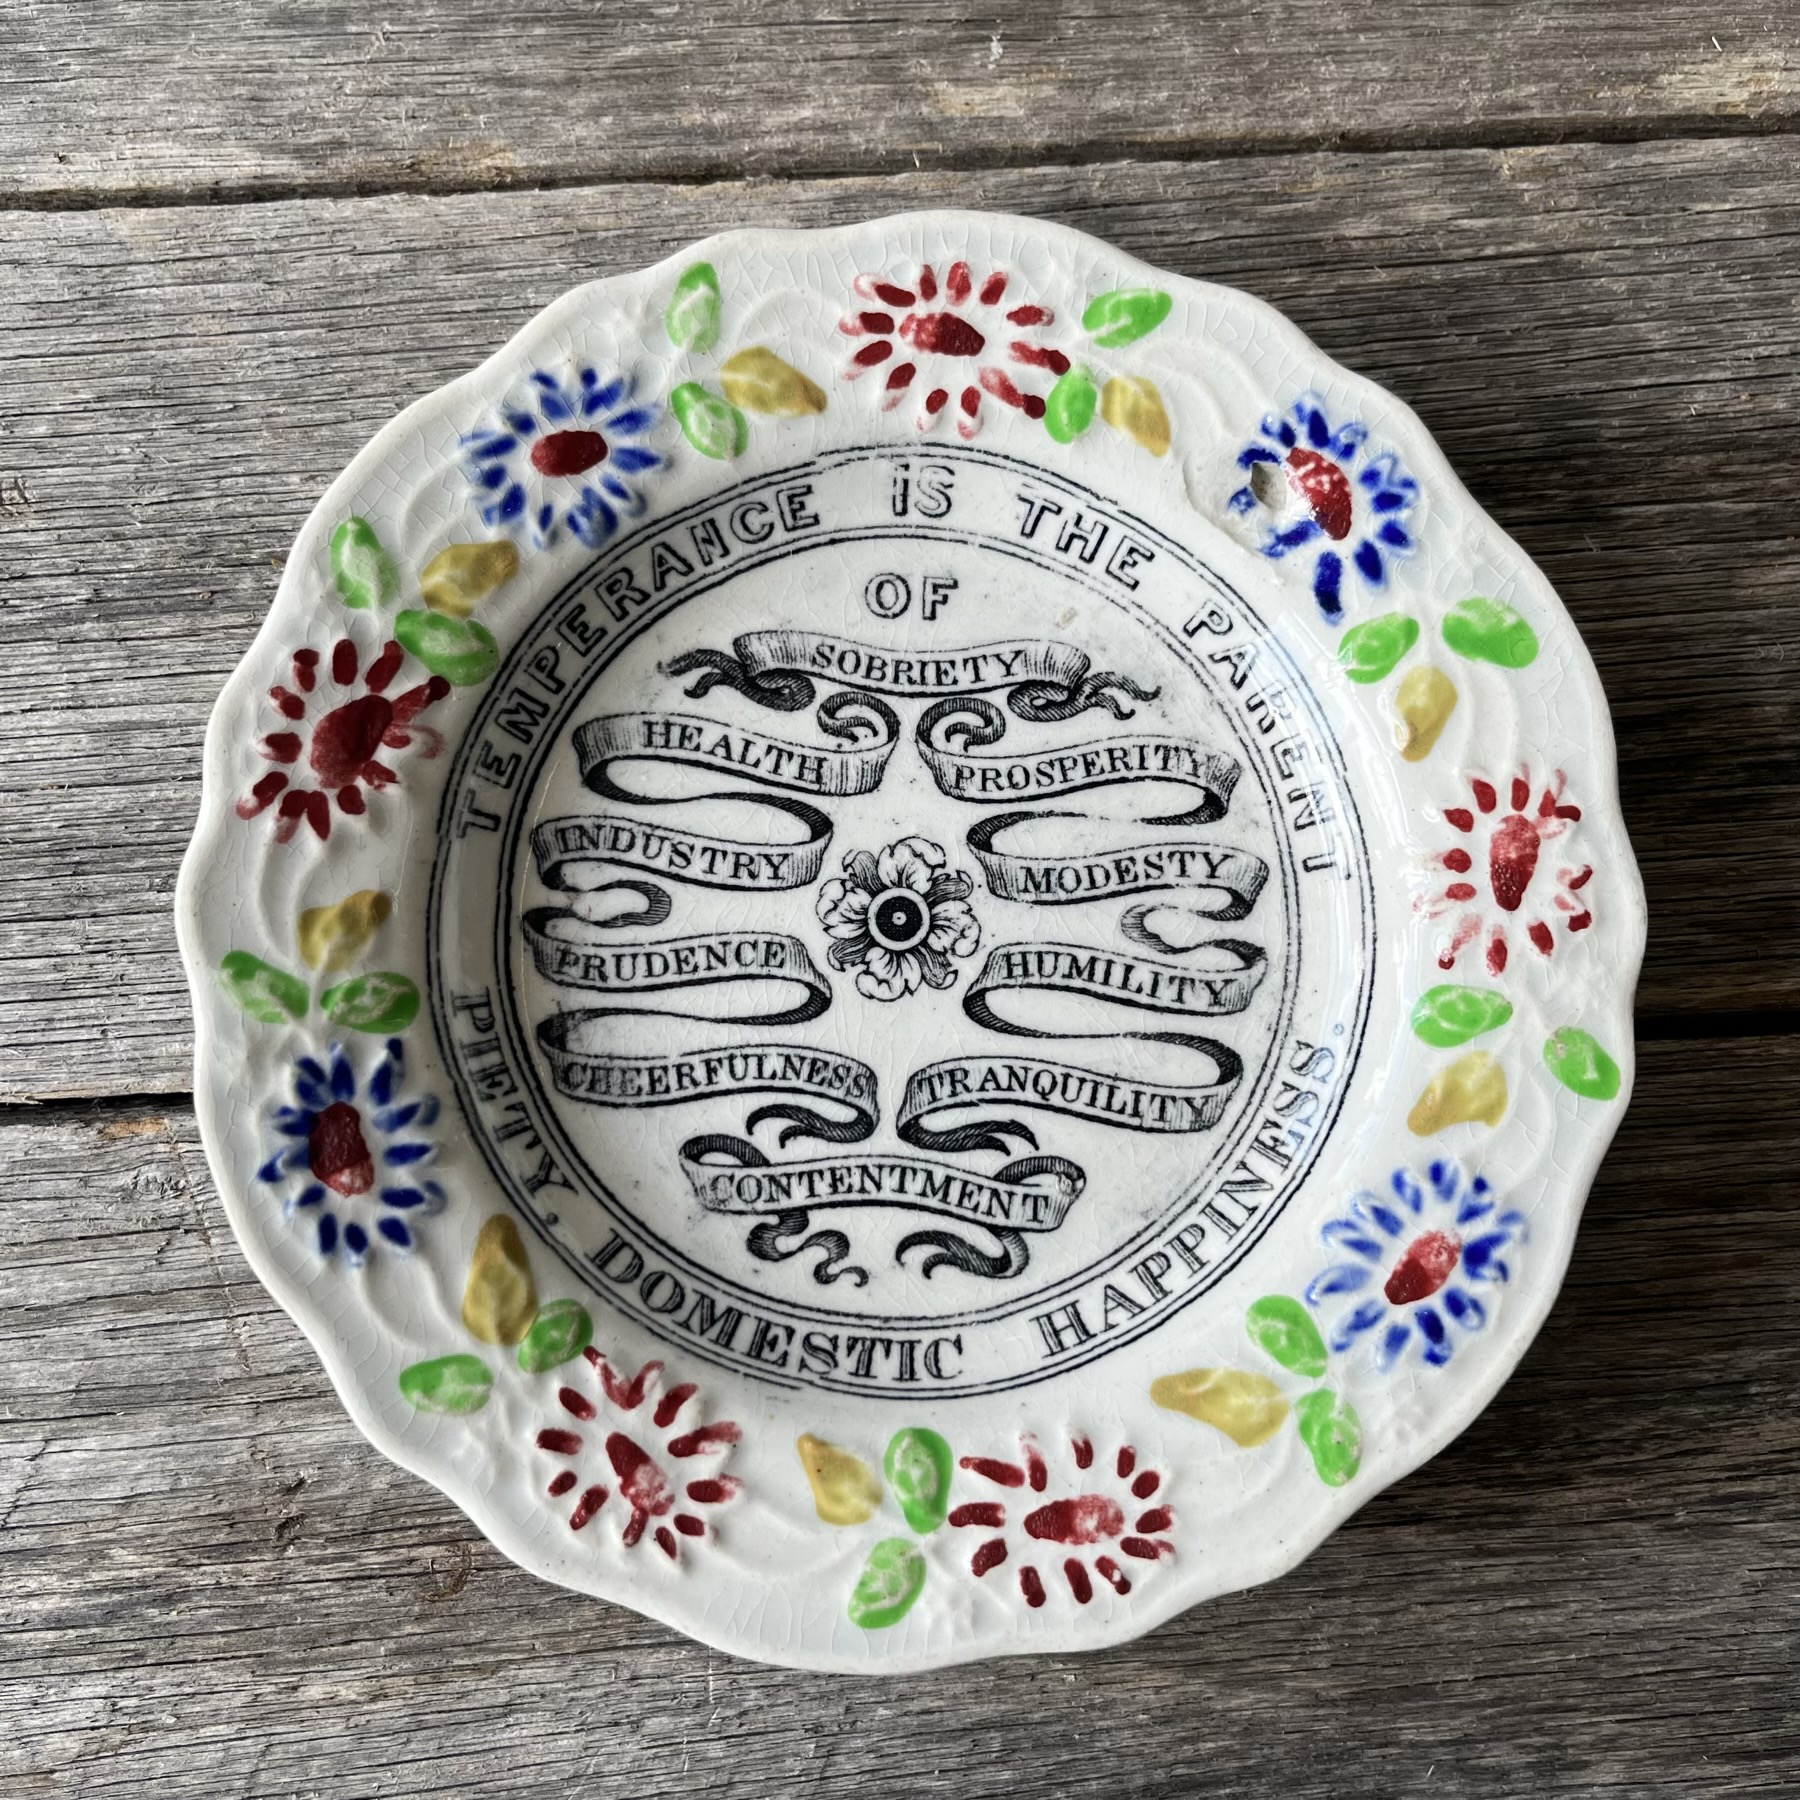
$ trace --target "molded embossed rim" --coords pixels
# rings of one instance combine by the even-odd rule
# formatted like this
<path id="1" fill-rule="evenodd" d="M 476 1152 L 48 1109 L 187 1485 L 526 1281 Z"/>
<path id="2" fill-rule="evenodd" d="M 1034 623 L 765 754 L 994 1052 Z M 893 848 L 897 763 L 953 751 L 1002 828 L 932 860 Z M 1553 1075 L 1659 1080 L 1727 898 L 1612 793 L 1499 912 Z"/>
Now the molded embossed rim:
<path id="1" fill-rule="evenodd" d="M 818 232 L 739 230 L 564 295 L 483 364 L 393 418 L 331 486 L 300 532 L 269 615 L 210 718 L 201 815 L 177 885 L 177 932 L 196 1002 L 196 1110 L 213 1175 L 246 1258 L 314 1345 L 356 1426 L 390 1459 L 437 1486 L 523 1569 L 654 1617 L 717 1649 L 797 1668 L 882 1673 L 1123 1642 L 1202 1601 L 1287 1572 L 1358 1507 L 1460 1434 L 1513 1370 L 1555 1301 L 1586 1194 L 1628 1100 L 1645 901 L 1619 812 L 1614 741 L 1599 679 L 1565 610 L 1533 563 L 1480 511 L 1407 406 L 1329 360 L 1278 312 L 1241 293 L 1161 273 L 1077 231 L 1021 218 L 933 211 Z M 1198 1304 L 1102 1359 L 1016 1392 L 928 1404 L 771 1386 L 696 1359 L 604 1305 L 524 1236 L 450 1099 L 458 1083 L 421 1007 L 426 889 L 445 774 L 485 682 L 545 603 L 637 529 L 716 489 L 853 447 L 928 450 L 972 417 L 987 448 L 1087 481 L 1191 544 L 1267 617 L 1356 751 L 1357 800 L 1414 854 L 1385 897 L 1375 1055 L 1346 1084 L 1346 1119 L 1260 1249 Z M 959 349 L 953 329 L 878 323 L 978 304 L 1006 272 L 1028 352 L 930 407 L 933 341 Z M 580 469 L 587 423 L 604 425 L 609 460 Z M 1066 1530 L 1072 1489 L 1109 1496 Z M 507 409 L 533 408 L 535 462 Z M 882 388 L 910 346 L 915 382 Z"/>

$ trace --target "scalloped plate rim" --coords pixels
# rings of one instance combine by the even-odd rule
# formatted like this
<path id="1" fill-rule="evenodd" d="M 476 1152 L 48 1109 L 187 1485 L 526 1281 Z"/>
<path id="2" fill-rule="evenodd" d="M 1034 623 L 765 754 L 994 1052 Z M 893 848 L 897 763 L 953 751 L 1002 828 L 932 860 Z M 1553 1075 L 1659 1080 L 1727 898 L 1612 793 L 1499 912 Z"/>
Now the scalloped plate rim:
<path id="1" fill-rule="evenodd" d="M 268 608 L 209 713 L 204 745 L 202 798 L 176 886 L 174 907 L 179 951 L 195 1002 L 194 1109 L 206 1158 L 239 1247 L 257 1278 L 312 1345 L 351 1421 L 382 1456 L 442 1492 L 504 1556 L 533 1576 L 620 1605 L 713 1649 L 744 1660 L 807 1671 L 875 1676 L 930 1671 L 997 1656 L 1101 1651 L 1129 1643 L 1208 1601 L 1267 1583 L 1293 1570 L 1378 1494 L 1437 1455 L 1476 1422 L 1537 1339 L 1561 1289 L 1593 1181 L 1629 1104 L 1635 1083 L 1635 1042 L 1620 1038 L 1618 1100 L 1587 1140 L 1577 1166 L 1560 1170 L 1562 1199 L 1552 1267 L 1507 1328 L 1521 1345 L 1516 1356 L 1485 1369 L 1404 1452 L 1371 1455 L 1352 1488 L 1331 1489 L 1303 1534 L 1264 1541 L 1263 1553 L 1214 1581 L 1171 1580 L 1091 1641 L 1068 1634 L 914 1654 L 887 1653 L 873 1635 L 859 1660 L 794 1644 L 745 1645 L 741 1637 L 664 1605 L 660 1592 L 597 1565 L 581 1583 L 543 1567 L 528 1540 L 479 1492 L 445 1479 L 370 1409 L 354 1363 L 324 1332 L 307 1293 L 278 1268 L 258 1238 L 235 1171 L 220 1166 L 226 1106 L 210 1082 L 218 999 L 199 945 L 209 847 L 231 814 L 226 735 L 234 705 L 256 684 L 257 655 L 280 647 L 280 614 L 300 600 L 299 546 L 346 502 L 410 429 L 444 412 L 588 305 L 652 293 L 691 263 L 780 242 L 799 248 L 880 228 L 891 235 L 997 229 L 1083 248 L 1159 284 L 1217 297 L 1255 316 L 1261 329 L 1383 412 L 1382 430 L 1402 443 L 1410 466 L 1505 543 L 1554 607 L 1558 650 L 1572 658 L 1595 738 L 1588 794 L 1609 811 L 1624 859 L 1609 869 L 1609 905 L 1619 954 L 1617 979 L 1603 984 L 1615 1016 L 1628 1026 L 1647 933 L 1646 896 L 1620 808 L 1616 734 L 1597 670 L 1564 601 L 1530 556 L 1473 498 L 1418 415 L 1401 397 L 1323 352 L 1286 314 L 1249 292 L 1160 268 L 1096 235 L 1048 220 L 976 209 L 919 208 L 818 227 L 738 226 L 681 244 L 656 263 L 588 279 L 539 308 L 478 364 L 426 393 L 380 425 L 306 512 Z"/>

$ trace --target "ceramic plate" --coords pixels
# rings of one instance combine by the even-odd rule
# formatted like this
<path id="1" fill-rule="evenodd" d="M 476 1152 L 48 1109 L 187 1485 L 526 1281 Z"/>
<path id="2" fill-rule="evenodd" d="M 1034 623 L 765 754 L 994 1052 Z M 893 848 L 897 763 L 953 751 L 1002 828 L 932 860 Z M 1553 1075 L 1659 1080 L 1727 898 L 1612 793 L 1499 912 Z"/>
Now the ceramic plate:
<path id="1" fill-rule="evenodd" d="M 566 295 L 480 368 L 383 427 L 302 529 L 267 621 L 211 720 L 203 811 L 179 889 L 180 934 L 197 1001 L 199 1115 L 219 1188 L 251 1264 L 316 1345 L 354 1420 L 386 1454 L 439 1486 L 523 1567 L 768 1662 L 867 1671 L 1119 1642 L 1206 1598 L 1281 1574 L 1363 1501 L 1466 1427 L 1519 1359 L 1554 1299 L 1586 1190 L 1626 1101 L 1644 903 L 1617 806 L 1612 732 L 1592 664 L 1546 581 L 1462 490 L 1416 418 L 1249 297 L 1159 273 L 1070 230 L 940 212 L 821 233 L 741 232 Z"/>

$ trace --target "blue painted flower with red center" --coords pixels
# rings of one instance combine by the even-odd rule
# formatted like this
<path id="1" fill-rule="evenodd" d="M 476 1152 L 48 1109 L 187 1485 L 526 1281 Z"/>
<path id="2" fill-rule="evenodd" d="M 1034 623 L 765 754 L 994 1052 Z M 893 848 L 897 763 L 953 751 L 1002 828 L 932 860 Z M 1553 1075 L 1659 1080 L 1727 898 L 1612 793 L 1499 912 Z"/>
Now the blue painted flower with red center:
<path id="1" fill-rule="evenodd" d="M 1481 1294 L 1511 1278 L 1506 1253 L 1525 1238 L 1525 1218 L 1516 1210 L 1501 1210 L 1484 1177 L 1468 1178 L 1454 1161 L 1432 1162 L 1423 1180 L 1406 1168 L 1393 1171 L 1386 1196 L 1365 1191 L 1352 1199 L 1345 1214 L 1329 1221 L 1320 1233 L 1327 1247 L 1340 1257 L 1314 1278 L 1305 1291 L 1306 1303 L 1323 1313 L 1336 1313 L 1327 1333 L 1330 1350 L 1343 1353 L 1361 1340 L 1372 1343 L 1377 1367 L 1386 1370 L 1411 1351 L 1430 1367 L 1450 1362 L 1457 1335 L 1481 1331 L 1489 1317 Z"/>
<path id="2" fill-rule="evenodd" d="M 538 369 L 531 374 L 524 400 L 503 407 L 499 426 L 467 433 L 461 440 L 467 474 L 475 489 L 483 525 L 527 534 L 536 549 L 557 545 L 565 530 L 590 549 L 597 548 L 617 530 L 622 519 L 641 515 L 646 504 L 636 479 L 661 465 L 663 459 L 645 441 L 659 419 L 656 407 L 637 403 L 631 377 L 603 378 L 594 368 L 582 366 L 566 379 Z"/>
<path id="3" fill-rule="evenodd" d="M 1321 398 L 1309 392 L 1294 403 L 1286 416 L 1265 416 L 1258 439 L 1241 450 L 1236 463 L 1248 478 L 1228 499 L 1230 510 L 1257 525 L 1259 552 L 1275 561 L 1296 554 L 1312 558 L 1312 589 L 1323 619 L 1334 626 L 1343 620 L 1345 575 L 1350 570 L 1372 589 L 1385 586 L 1391 561 L 1411 552 L 1416 542 L 1405 521 L 1418 499 L 1418 485 L 1404 472 L 1395 453 L 1370 449 L 1366 426 L 1354 420 L 1333 426 Z"/>
<path id="4" fill-rule="evenodd" d="M 419 1219 L 443 1210 L 443 1188 L 424 1173 L 436 1146 L 420 1134 L 435 1122 L 439 1108 L 434 1096 L 410 1098 L 403 1093 L 404 1051 L 400 1038 L 390 1038 L 366 1075 L 360 1075 L 349 1053 L 334 1044 L 325 1059 L 302 1055 L 294 1064 L 294 1105 L 279 1107 L 272 1117 L 276 1132 L 287 1141 L 258 1170 L 257 1180 L 288 1188 L 284 1209 L 290 1217 L 311 1219 L 319 1254 L 332 1259 L 341 1247 L 353 1265 L 359 1265 L 378 1243 L 403 1253 L 414 1247 Z"/>

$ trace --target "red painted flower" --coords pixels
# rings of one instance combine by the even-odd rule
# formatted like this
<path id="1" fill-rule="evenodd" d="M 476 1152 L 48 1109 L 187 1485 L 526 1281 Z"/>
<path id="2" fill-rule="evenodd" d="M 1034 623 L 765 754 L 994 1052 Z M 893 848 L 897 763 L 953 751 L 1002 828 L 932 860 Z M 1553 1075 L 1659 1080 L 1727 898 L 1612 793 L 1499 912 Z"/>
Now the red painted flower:
<path id="1" fill-rule="evenodd" d="M 1442 817 L 1464 839 L 1434 860 L 1450 879 L 1417 904 L 1426 917 L 1452 917 L 1453 924 L 1437 955 L 1440 969 L 1450 970 L 1465 947 L 1481 938 L 1487 970 L 1497 976 L 1508 967 L 1508 927 L 1520 924 L 1531 947 L 1548 958 L 1555 948 L 1554 922 L 1560 918 L 1567 932 L 1578 933 L 1592 925 L 1592 916 L 1580 894 L 1594 873 L 1589 865 L 1552 865 L 1542 852 L 1581 818 L 1580 808 L 1564 801 L 1565 777 L 1556 770 L 1534 804 L 1529 767 L 1522 767 L 1504 788 L 1478 776 L 1469 780 L 1474 807 L 1447 808 Z"/>
<path id="2" fill-rule="evenodd" d="M 983 395 L 989 395 L 1037 420 L 1045 415 L 1044 397 L 1016 385 L 1014 370 L 1043 370 L 1054 379 L 1067 371 L 1070 361 L 1062 352 L 1035 341 L 1032 334 L 1055 321 L 1051 309 L 1033 303 L 1007 304 L 1008 274 L 995 270 L 978 283 L 968 263 L 959 261 L 950 266 L 941 285 L 931 264 L 924 265 L 910 286 L 868 274 L 859 275 L 852 286 L 866 308 L 845 314 L 838 327 L 844 335 L 867 340 L 853 353 L 844 378 L 853 380 L 872 370 L 882 370 L 883 408 L 892 409 L 916 386 L 921 401 L 917 424 L 922 431 L 948 409 L 953 411 L 960 436 L 973 439 L 979 427 Z"/>
<path id="3" fill-rule="evenodd" d="M 959 1466 L 1003 1491 L 1019 1491 L 1018 1500 L 988 1499 L 955 1506 L 947 1516 L 952 1527 L 982 1529 L 986 1534 L 971 1555 L 970 1568 L 978 1578 L 1010 1562 L 1016 1566 L 1018 1586 L 1029 1608 L 1044 1606 L 1048 1594 L 1037 1564 L 1041 1557 L 1060 1574 L 1078 1605 L 1090 1603 L 1096 1574 L 1123 1597 L 1134 1585 L 1116 1555 L 1153 1564 L 1174 1554 L 1173 1545 L 1157 1534 L 1169 1531 L 1173 1521 L 1169 1506 L 1155 1499 L 1165 1479 L 1159 1470 L 1139 1465 L 1134 1448 L 1123 1445 L 1109 1464 L 1097 1459 L 1092 1443 L 1081 1436 L 1070 1439 L 1069 1474 L 1052 1495 L 1049 1466 L 1034 1439 L 1023 1435 L 1018 1463 L 967 1455 Z"/>
<path id="4" fill-rule="evenodd" d="M 694 1457 L 718 1457 L 740 1440 L 740 1428 L 729 1421 L 681 1426 L 677 1419 L 698 1391 L 691 1381 L 668 1388 L 650 1405 L 650 1390 L 661 1387 L 662 1364 L 652 1360 L 627 1381 L 615 1372 L 595 1347 L 583 1352 L 597 1379 L 596 1390 L 565 1384 L 557 1395 L 563 1414 L 588 1430 L 560 1424 L 539 1430 L 536 1447 L 578 1465 L 560 1469 L 547 1484 L 552 1499 L 577 1494 L 568 1522 L 571 1531 L 581 1532 L 609 1503 L 621 1522 L 620 1542 L 632 1549 L 647 1535 L 669 1559 L 678 1559 L 678 1537 L 702 1538 L 708 1526 L 688 1505 L 711 1508 L 735 1498 L 742 1484 L 727 1476 L 697 1473 L 687 1466 Z"/>
<path id="5" fill-rule="evenodd" d="M 366 809 L 361 787 L 379 788 L 395 784 L 400 777 L 377 757 L 382 750 L 402 750 L 417 742 L 425 757 L 437 756 L 444 747 L 438 733 L 415 722 L 419 714 L 450 691 L 448 681 L 437 675 L 392 697 L 387 693 L 405 658 L 401 645 L 390 640 L 358 680 L 360 659 L 356 645 L 346 637 L 333 646 L 328 672 L 334 693 L 320 686 L 320 654 L 308 646 L 293 653 L 291 683 L 270 688 L 271 703 L 290 726 L 262 738 L 261 754 L 283 767 L 263 776 L 236 806 L 239 818 L 252 818 L 278 801 L 276 841 L 289 842 L 303 818 L 321 841 L 329 837 L 332 798 L 343 813 L 360 816 Z"/>

